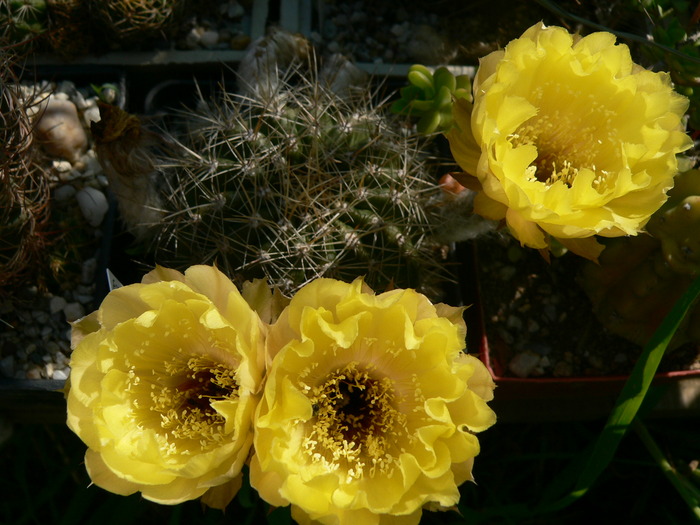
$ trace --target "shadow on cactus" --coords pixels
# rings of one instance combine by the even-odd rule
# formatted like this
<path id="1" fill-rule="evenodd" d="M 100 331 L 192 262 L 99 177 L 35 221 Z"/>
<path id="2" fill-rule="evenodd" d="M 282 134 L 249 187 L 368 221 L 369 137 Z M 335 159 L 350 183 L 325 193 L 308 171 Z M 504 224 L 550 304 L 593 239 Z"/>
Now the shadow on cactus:
<path id="1" fill-rule="evenodd" d="M 203 96 L 196 110 L 180 112 L 181 125 L 178 155 L 156 161 L 156 168 L 167 174 L 171 189 L 164 199 L 165 214 L 156 237 L 156 261 L 163 264 L 215 263 L 228 275 L 244 278 L 265 277 L 288 293 L 320 276 L 349 280 L 361 275 L 377 290 L 395 287 L 414 287 L 433 297 L 440 297 L 445 279 L 445 246 L 433 240 L 430 234 L 438 227 L 440 191 L 427 156 L 418 138 L 408 137 L 373 99 L 366 85 L 356 89 L 336 83 L 337 76 L 314 67 L 314 58 L 300 58 L 309 48 L 297 38 L 297 57 L 289 68 L 270 59 L 273 51 L 258 44 L 258 60 L 245 71 L 255 71 L 255 82 L 245 87 L 246 96 L 224 91 L 214 100 Z M 331 91 L 331 84 L 343 94 Z M 347 62 L 338 71 L 347 70 Z"/>

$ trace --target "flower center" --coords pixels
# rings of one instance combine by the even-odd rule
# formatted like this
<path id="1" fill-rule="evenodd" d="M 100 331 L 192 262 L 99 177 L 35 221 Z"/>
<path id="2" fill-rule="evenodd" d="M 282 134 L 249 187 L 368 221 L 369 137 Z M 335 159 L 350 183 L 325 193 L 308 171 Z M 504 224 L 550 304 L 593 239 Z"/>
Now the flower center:
<path id="1" fill-rule="evenodd" d="M 202 450 L 221 442 L 224 436 L 225 418 L 210 405 L 212 401 L 229 399 L 237 395 L 238 387 L 235 378 L 235 371 L 221 363 L 215 363 L 201 356 L 190 357 L 185 364 L 181 359 L 166 363 L 164 376 L 155 381 L 151 382 L 148 394 L 150 401 L 146 407 L 141 406 L 138 397 L 134 399 L 135 408 L 148 410 L 157 419 L 149 418 L 158 435 L 163 439 L 166 450 L 175 451 L 174 441 L 191 440 L 199 444 Z M 181 453 L 184 447 L 178 447 Z"/>
<path id="2" fill-rule="evenodd" d="M 589 169 L 596 174 L 592 186 L 601 192 L 608 174 L 612 164 L 617 161 L 619 152 L 612 147 L 616 140 L 616 133 L 613 123 L 614 112 L 591 95 L 585 96 L 570 88 L 552 85 L 537 89 L 533 92 L 531 101 L 538 109 L 538 114 L 524 122 L 508 139 L 514 147 L 525 145 L 534 145 L 538 153 L 537 157 L 528 169 L 528 178 L 533 181 L 538 181 L 548 186 L 560 181 L 570 188 L 581 169 Z M 567 104 L 564 108 L 546 102 L 550 101 Z"/>
<path id="3" fill-rule="evenodd" d="M 326 376 L 324 382 L 309 391 L 314 415 L 309 422 L 310 430 L 304 441 L 304 448 L 314 461 L 323 463 L 332 470 L 345 469 L 349 480 L 362 477 L 367 467 L 371 476 L 377 470 L 388 471 L 395 464 L 400 451 L 397 444 L 407 437 L 406 425 L 407 417 L 396 408 L 397 402 L 392 380 L 387 377 L 378 378 L 361 368 L 357 362 L 352 362 Z"/>

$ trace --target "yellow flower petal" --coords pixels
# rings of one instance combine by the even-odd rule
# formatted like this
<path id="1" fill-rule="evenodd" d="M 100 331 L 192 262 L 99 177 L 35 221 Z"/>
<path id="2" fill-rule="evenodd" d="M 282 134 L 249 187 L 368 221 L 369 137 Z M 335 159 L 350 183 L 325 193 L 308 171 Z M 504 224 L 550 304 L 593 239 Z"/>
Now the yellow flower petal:
<path id="1" fill-rule="evenodd" d="M 67 393 L 67 425 L 90 447 L 85 458 L 89 473 L 96 484 L 117 493 L 141 492 L 144 498 L 164 504 L 174 504 L 199 497 L 217 485 L 228 485 L 209 494 L 208 500 L 219 505 L 231 493 L 252 445 L 252 418 L 263 376 L 264 328 L 261 321 L 232 283 L 213 267 L 196 266 L 183 274 L 160 267 L 147 275 L 142 283 L 118 288 L 109 294 L 96 314 L 76 324 L 76 342 L 71 359 L 70 387 Z"/>
<path id="2" fill-rule="evenodd" d="M 208 489 L 207 491 L 201 498 L 202 503 L 211 508 L 224 510 L 233 499 L 241 488 L 243 477 L 242 475 L 238 475 L 233 479 L 221 485 Z"/>
<path id="3" fill-rule="evenodd" d="M 525 245 L 541 249 L 549 245 L 547 235 L 562 239 L 576 239 L 571 246 L 583 246 L 581 239 L 596 235 L 615 236 L 637 234 L 662 204 L 678 170 L 677 155 L 691 146 L 692 141 L 684 132 L 682 117 L 688 106 L 687 98 L 675 93 L 668 74 L 648 71 L 633 63 L 627 46 L 615 43 L 615 36 L 604 31 L 578 38 L 559 27 L 546 27 L 539 22 L 500 50 L 482 59 L 473 86 L 474 99 L 472 113 L 468 114 L 468 104 L 457 105 L 454 110 L 455 124 L 448 136 L 453 155 L 462 168 L 478 177 L 484 197 L 475 199 L 475 211 L 489 218 L 506 217 L 511 231 Z M 481 152 L 477 162 L 474 141 Z M 595 251 L 580 248 L 590 257 Z"/>
<path id="4" fill-rule="evenodd" d="M 603 244 L 598 243 L 594 236 L 583 239 L 557 239 L 564 247 L 576 254 L 592 261 L 597 262 L 598 258 L 602 252 L 604 248 Z"/>
<path id="5" fill-rule="evenodd" d="M 478 453 L 478 441 L 473 433 L 492 425 L 496 418 L 485 402 L 492 397 L 493 383 L 486 380 L 489 373 L 480 361 L 463 353 L 466 329 L 462 315 L 463 309 L 431 304 L 424 296 L 412 290 L 397 290 L 375 295 L 358 280 L 350 284 L 322 278 L 300 289 L 269 332 L 268 344 L 280 345 L 270 365 L 263 395 L 256 412 L 256 430 L 250 471 L 251 483 L 263 498 L 274 505 L 292 504 L 292 515 L 299 523 L 418 523 L 423 506 L 432 502 L 444 508 L 456 504 L 459 494 L 452 466 L 458 464 L 459 480 L 466 480 L 468 460 Z"/>
<path id="6" fill-rule="evenodd" d="M 139 490 L 139 486 L 115 475 L 105 464 L 100 455 L 89 448 L 85 455 L 85 465 L 92 482 L 96 485 L 115 494 L 127 496 L 133 494 Z"/>
<path id="7" fill-rule="evenodd" d="M 539 249 L 548 248 L 548 244 L 543 231 L 536 223 L 529 221 L 520 213 L 514 209 L 508 209 L 506 213 L 506 218 L 507 224 L 513 235 L 516 238 L 524 245 Z"/>

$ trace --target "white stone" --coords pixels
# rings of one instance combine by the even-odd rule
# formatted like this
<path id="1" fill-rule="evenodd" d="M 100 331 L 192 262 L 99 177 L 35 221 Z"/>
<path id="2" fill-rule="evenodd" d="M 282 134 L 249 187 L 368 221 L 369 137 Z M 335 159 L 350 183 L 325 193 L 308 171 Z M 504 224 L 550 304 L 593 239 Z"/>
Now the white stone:
<path id="1" fill-rule="evenodd" d="M 53 379 L 56 380 L 65 380 L 69 377 L 66 371 L 62 369 L 58 369 L 53 371 Z"/>
<path id="2" fill-rule="evenodd" d="M 96 269 L 97 267 L 97 260 L 94 258 L 89 258 L 84 261 L 81 268 L 81 283 L 88 285 L 90 285 L 94 283 Z M 93 290 L 90 288 L 90 293 Z"/>
<path id="3" fill-rule="evenodd" d="M 53 314 L 63 310 L 66 305 L 66 301 L 63 297 L 59 296 L 53 296 L 50 300 L 49 304 L 50 312 Z"/>
<path id="4" fill-rule="evenodd" d="M 240 18 L 244 16 L 245 12 L 244 8 L 237 2 L 230 2 L 228 8 L 227 14 L 229 18 L 235 19 Z"/>
<path id="5" fill-rule="evenodd" d="M 85 187 L 76 194 L 77 201 L 83 215 L 89 224 L 94 227 L 99 226 L 107 213 L 109 206 L 107 199 L 101 191 L 95 188 L 89 187 Z"/>
<path id="6" fill-rule="evenodd" d="M 64 80 L 57 84 L 56 91 L 56 96 L 60 93 L 72 96 L 76 96 L 75 95 L 77 91 L 76 85 L 72 81 L 68 80 Z"/>
<path id="7" fill-rule="evenodd" d="M 101 120 L 99 109 L 97 106 L 92 106 L 86 108 L 83 112 L 83 120 L 88 127 L 91 122 L 97 122 Z"/>
<path id="8" fill-rule="evenodd" d="M 85 315 L 84 308 L 80 303 L 76 302 L 70 302 L 72 303 L 67 303 L 63 310 L 64 314 L 66 318 L 66 321 L 71 322 L 75 321 L 81 318 Z"/>
<path id="9" fill-rule="evenodd" d="M 193 27 L 187 35 L 185 39 L 185 43 L 188 48 L 193 49 L 197 47 L 200 41 L 201 37 L 202 30 L 197 27 Z"/>
<path id="10" fill-rule="evenodd" d="M 81 177 L 80 171 L 76 169 L 71 169 L 70 171 L 59 173 L 59 180 L 64 183 L 67 183 L 75 180 Z"/>
<path id="11" fill-rule="evenodd" d="M 200 43 L 205 47 L 210 48 L 215 46 L 219 41 L 219 35 L 217 31 L 209 30 L 205 30 L 200 36 Z"/>
<path id="12" fill-rule="evenodd" d="M 525 378 L 533 374 L 540 365 L 541 363 L 541 357 L 533 352 L 526 351 L 515 355 L 509 362 L 509 370 L 518 377 Z"/>
<path id="13" fill-rule="evenodd" d="M 93 298 L 94 298 L 93 295 L 83 294 L 75 294 L 75 299 L 82 304 L 87 305 L 92 302 Z"/>
<path id="14" fill-rule="evenodd" d="M 66 201 L 72 197 L 76 194 L 76 189 L 72 185 L 66 184 L 61 186 L 60 186 L 54 190 L 53 198 L 58 202 Z"/>
<path id="15" fill-rule="evenodd" d="M 52 166 L 57 172 L 62 173 L 69 172 L 72 168 L 72 163 L 66 160 L 52 160 Z"/>
<path id="16" fill-rule="evenodd" d="M 85 167 L 83 171 L 83 177 L 92 177 L 98 174 L 102 173 L 102 166 L 96 158 L 92 157 L 84 156 Z"/>

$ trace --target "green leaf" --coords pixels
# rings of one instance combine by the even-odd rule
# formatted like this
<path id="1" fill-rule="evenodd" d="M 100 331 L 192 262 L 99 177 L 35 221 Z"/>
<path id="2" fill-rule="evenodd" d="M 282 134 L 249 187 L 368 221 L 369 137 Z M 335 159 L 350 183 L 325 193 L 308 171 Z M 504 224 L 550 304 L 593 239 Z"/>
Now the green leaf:
<path id="1" fill-rule="evenodd" d="M 637 418 L 634 422 L 634 430 L 642 441 L 663 473 L 666 477 L 676 489 L 698 521 L 700 519 L 700 489 L 693 485 L 692 481 L 680 475 L 676 470 L 669 462 L 650 434 L 645 426 Z"/>
<path id="2" fill-rule="evenodd" d="M 645 347 L 631 374 L 623 388 L 605 426 L 593 446 L 592 450 L 585 463 L 571 492 L 559 500 L 552 502 L 542 502 L 535 511 L 539 513 L 553 512 L 564 508 L 584 495 L 594 483 L 613 458 L 619 444 L 635 417 L 643 401 L 666 349 L 685 316 L 700 294 L 700 277 L 697 277 L 691 284 L 682 297 L 678 300 Z"/>

